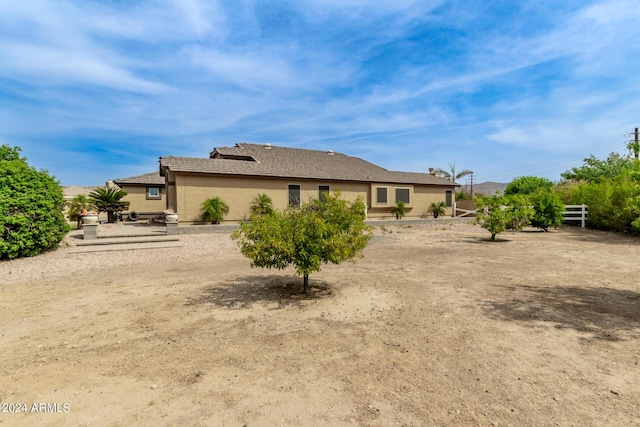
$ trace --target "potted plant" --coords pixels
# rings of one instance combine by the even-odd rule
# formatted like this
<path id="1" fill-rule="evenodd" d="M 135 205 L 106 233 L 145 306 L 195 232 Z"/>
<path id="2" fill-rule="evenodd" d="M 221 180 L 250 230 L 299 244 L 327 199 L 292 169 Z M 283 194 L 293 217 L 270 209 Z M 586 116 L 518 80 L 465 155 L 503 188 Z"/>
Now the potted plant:
<path id="1" fill-rule="evenodd" d="M 171 206 L 164 211 L 164 216 L 166 224 L 167 223 L 174 223 L 178 222 L 178 215 Z"/>
<path id="2" fill-rule="evenodd" d="M 98 223 L 98 215 L 95 211 L 91 210 L 82 210 L 82 211 L 80 215 L 82 219 L 82 223 L 86 225 L 93 225 Z"/>
<path id="3" fill-rule="evenodd" d="M 391 208 L 391 213 L 396 216 L 396 219 L 401 219 L 406 213 L 406 209 L 404 201 L 398 200 L 395 206 Z"/>
<path id="4" fill-rule="evenodd" d="M 438 218 L 440 215 L 444 215 L 446 212 L 446 205 L 444 201 L 440 201 L 442 202 L 434 202 L 429 206 L 428 211 L 432 213 L 434 217 L 434 218 Z"/>

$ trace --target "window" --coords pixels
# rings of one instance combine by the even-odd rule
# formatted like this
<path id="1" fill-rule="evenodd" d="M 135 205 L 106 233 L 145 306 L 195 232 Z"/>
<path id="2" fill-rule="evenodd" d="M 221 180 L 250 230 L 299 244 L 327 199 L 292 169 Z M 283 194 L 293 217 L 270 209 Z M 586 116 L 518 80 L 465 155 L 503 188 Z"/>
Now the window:
<path id="1" fill-rule="evenodd" d="M 451 207 L 452 205 L 452 191 L 450 190 L 446 190 L 445 193 L 445 202 L 447 207 Z"/>
<path id="2" fill-rule="evenodd" d="M 161 192 L 160 187 L 147 187 L 146 200 L 152 199 L 161 199 Z"/>
<path id="3" fill-rule="evenodd" d="M 410 189 L 408 188 L 396 188 L 395 191 L 395 197 L 396 201 L 401 201 L 405 203 L 406 204 L 410 204 Z"/>
<path id="4" fill-rule="evenodd" d="M 331 188 L 327 185 L 320 185 L 319 188 L 319 193 L 318 198 L 323 204 L 325 201 L 324 194 L 327 193 L 329 193 L 330 189 Z"/>
<path id="5" fill-rule="evenodd" d="M 377 187 L 376 190 L 376 203 L 379 204 L 387 204 L 387 188 L 381 187 Z"/>
<path id="6" fill-rule="evenodd" d="M 300 185 L 289 185 L 288 187 L 289 199 L 289 205 L 292 206 L 300 206 Z"/>

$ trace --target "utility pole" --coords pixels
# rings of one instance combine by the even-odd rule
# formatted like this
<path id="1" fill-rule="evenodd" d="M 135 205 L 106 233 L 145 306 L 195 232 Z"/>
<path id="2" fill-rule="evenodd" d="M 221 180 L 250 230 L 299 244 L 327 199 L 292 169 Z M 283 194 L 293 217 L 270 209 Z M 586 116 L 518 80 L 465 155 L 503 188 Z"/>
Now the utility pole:
<path id="1" fill-rule="evenodd" d="M 634 156 L 636 160 L 638 160 L 638 156 L 639 154 L 637 149 L 639 146 L 639 136 L 638 127 L 635 128 L 635 132 L 634 147 L 636 148 L 634 151 Z"/>
<path id="2" fill-rule="evenodd" d="M 471 187 L 471 197 L 473 197 L 473 178 L 474 176 L 473 171 L 470 175 Z M 637 133 L 636 134 L 637 136 Z"/>

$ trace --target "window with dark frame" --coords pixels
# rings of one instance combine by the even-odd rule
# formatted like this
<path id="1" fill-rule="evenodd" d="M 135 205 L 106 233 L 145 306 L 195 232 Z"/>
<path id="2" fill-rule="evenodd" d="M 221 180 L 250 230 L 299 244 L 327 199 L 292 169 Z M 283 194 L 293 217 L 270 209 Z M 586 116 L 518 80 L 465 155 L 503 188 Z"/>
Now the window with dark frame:
<path id="1" fill-rule="evenodd" d="M 289 201 L 289 205 L 292 206 L 300 206 L 301 197 L 300 196 L 300 185 L 290 184 L 288 187 Z"/>
<path id="2" fill-rule="evenodd" d="M 383 187 L 377 187 L 376 190 L 376 203 L 379 204 L 386 204 L 388 203 L 387 194 L 387 188 Z"/>
<path id="3" fill-rule="evenodd" d="M 396 188 L 395 191 L 396 201 L 401 201 L 405 203 L 406 204 L 410 204 L 410 189 L 408 188 Z"/>
<path id="4" fill-rule="evenodd" d="M 451 190 L 445 190 L 445 202 L 447 207 L 451 207 L 452 205 L 452 199 L 453 199 Z"/>
<path id="5" fill-rule="evenodd" d="M 318 190 L 319 194 L 318 193 L 318 198 L 323 204 L 325 201 L 324 194 L 327 193 L 329 193 L 330 189 L 331 188 L 327 185 L 320 185 Z"/>

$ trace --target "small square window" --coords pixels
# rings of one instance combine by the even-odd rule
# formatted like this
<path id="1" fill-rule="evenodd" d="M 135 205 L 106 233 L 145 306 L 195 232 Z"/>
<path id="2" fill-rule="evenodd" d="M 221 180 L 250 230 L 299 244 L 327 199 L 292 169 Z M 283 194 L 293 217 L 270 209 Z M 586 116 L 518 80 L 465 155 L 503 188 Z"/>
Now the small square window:
<path id="1" fill-rule="evenodd" d="M 147 187 L 147 199 L 161 199 L 161 192 L 160 187 Z"/>
<path id="2" fill-rule="evenodd" d="M 388 203 L 387 192 L 387 188 L 383 187 L 377 187 L 376 190 L 376 203 L 379 204 L 386 204 Z"/>

